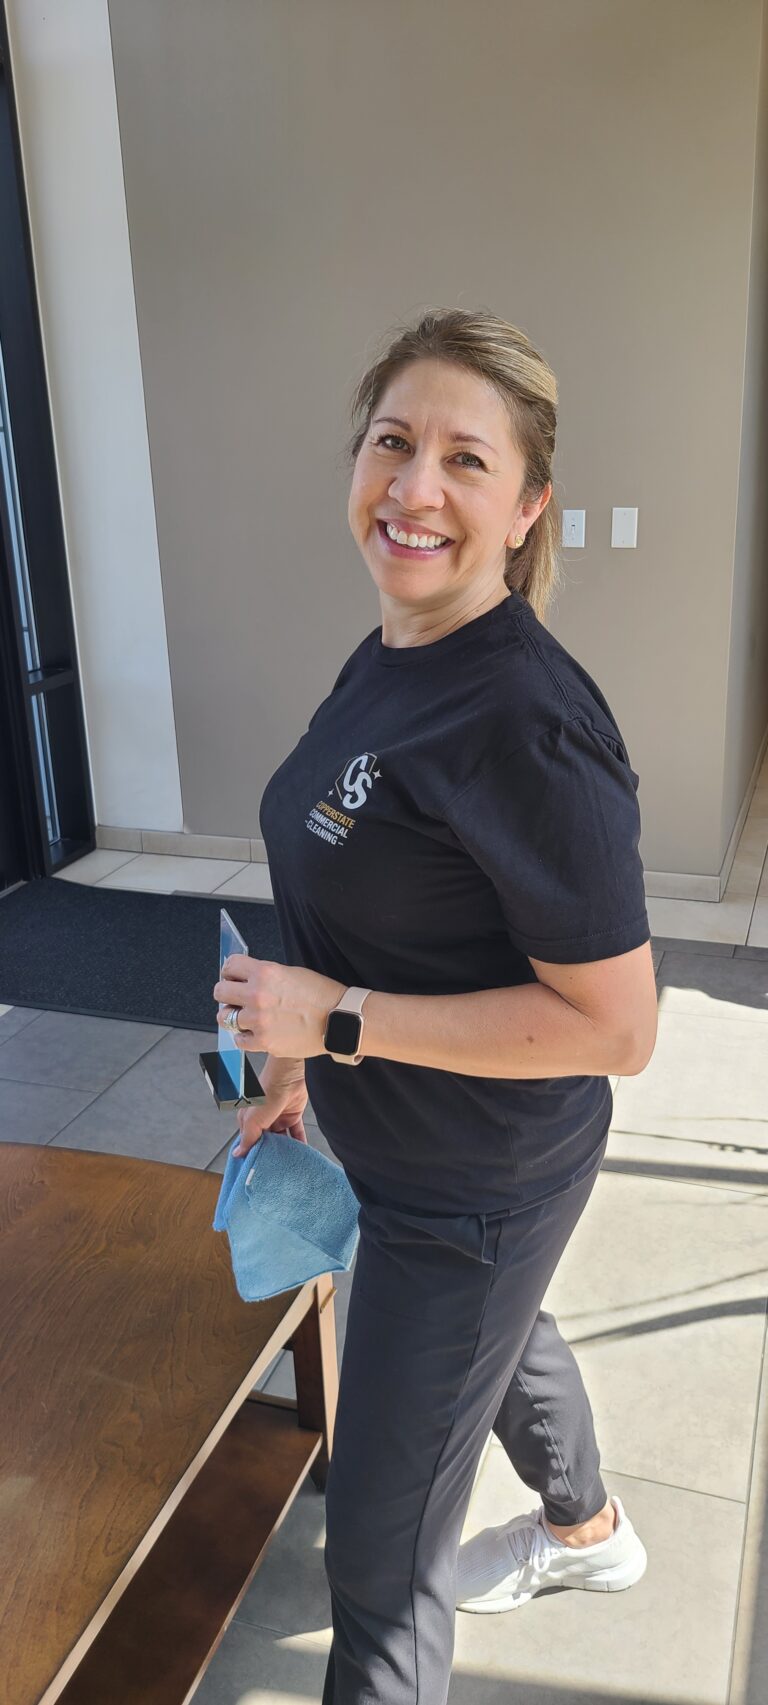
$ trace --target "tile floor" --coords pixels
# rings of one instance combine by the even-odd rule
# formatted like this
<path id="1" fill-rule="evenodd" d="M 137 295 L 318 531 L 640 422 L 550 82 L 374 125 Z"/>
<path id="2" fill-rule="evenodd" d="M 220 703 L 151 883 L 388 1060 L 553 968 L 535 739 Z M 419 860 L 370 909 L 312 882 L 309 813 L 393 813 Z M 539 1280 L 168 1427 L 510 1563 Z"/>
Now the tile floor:
<path id="1" fill-rule="evenodd" d="M 768 1533 L 768 1384 L 764 1372 L 768 1237 L 768 760 L 753 797 L 724 898 L 719 904 L 649 899 L 659 999 L 659 1033 L 654 1057 L 641 1076 L 614 1081 L 613 1129 L 601 1177 L 544 1298 L 579 1358 L 594 1410 L 606 1485 L 621 1496 L 650 1553 L 647 1576 L 630 1592 L 603 1596 L 550 1588 L 518 1612 L 483 1618 L 458 1613 L 450 1705 L 767 1705 L 768 1639 L 759 1600 Z M 137 1154 L 222 1172 L 231 1136 L 202 1088 L 197 1060 L 200 1032 L 0 1006 L 0 1102 L 4 1139 Z M 307 1482 L 274 1540 L 195 1697 L 199 1705 L 305 1705 L 320 1698 L 330 1634 L 329 1600 L 323 1568 L 323 1499 Z M 100 885 L 271 899 L 267 866 L 99 850 L 71 866 L 59 879 Z M 494 1440 L 479 1469 L 464 1536 L 537 1502 Z M 285 1396 L 294 1392 L 291 1355 L 284 1353 L 260 1382 Z M 351 1275 L 337 1276 L 336 1328 L 341 1352 Z M 329 1152 L 309 1108 L 309 1140 Z"/>

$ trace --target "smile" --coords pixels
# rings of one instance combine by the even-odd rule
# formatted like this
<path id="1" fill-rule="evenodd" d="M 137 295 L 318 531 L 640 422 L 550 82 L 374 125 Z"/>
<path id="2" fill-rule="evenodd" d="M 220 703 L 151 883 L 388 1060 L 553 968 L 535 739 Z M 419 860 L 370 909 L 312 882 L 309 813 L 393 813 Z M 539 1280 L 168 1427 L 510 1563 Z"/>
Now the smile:
<path id="1" fill-rule="evenodd" d="M 408 532 L 403 528 L 398 528 L 396 524 L 377 519 L 377 525 L 380 535 L 394 554 L 417 558 L 437 554 L 446 549 L 454 541 L 441 534 Z"/>

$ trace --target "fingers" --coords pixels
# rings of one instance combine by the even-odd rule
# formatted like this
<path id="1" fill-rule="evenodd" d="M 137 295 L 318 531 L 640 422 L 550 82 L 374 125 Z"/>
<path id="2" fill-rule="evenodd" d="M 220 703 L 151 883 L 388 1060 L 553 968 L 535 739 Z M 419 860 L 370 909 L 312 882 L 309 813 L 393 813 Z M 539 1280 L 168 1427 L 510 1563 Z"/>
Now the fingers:
<path id="1" fill-rule="evenodd" d="M 237 1144 L 232 1151 L 233 1155 L 238 1158 L 247 1154 L 256 1144 L 264 1133 L 260 1132 L 256 1137 L 249 1139 L 241 1134 Z M 308 1146 L 308 1139 L 302 1121 L 298 1122 L 288 1126 L 286 1132 L 291 1138 Z M 277 1125 L 270 1128 L 277 1130 Z"/>
<path id="2" fill-rule="evenodd" d="M 250 956 L 238 954 L 233 954 L 223 963 L 220 973 L 220 982 L 239 983 L 248 980 L 250 964 Z"/>
<path id="3" fill-rule="evenodd" d="M 240 1134 L 237 1144 L 232 1153 L 238 1158 L 248 1153 L 264 1133 L 261 1129 L 253 1136 L 248 1136 L 249 1109 L 240 1109 L 237 1116 Z M 308 1145 L 308 1140 L 305 1129 L 303 1119 L 300 1115 L 283 1126 L 280 1114 L 268 1128 L 282 1134 L 287 1134 L 293 1139 Z"/>
<path id="4" fill-rule="evenodd" d="M 216 982 L 212 989 L 213 999 L 220 1003 L 229 1004 L 239 1004 L 247 991 L 244 986 L 248 979 L 237 979 L 231 975 Z"/>
<path id="5" fill-rule="evenodd" d="M 247 1154 L 263 1134 L 260 1128 L 255 1135 L 249 1136 L 247 1132 L 247 1123 L 254 1124 L 253 1120 L 249 1120 L 250 1109 L 239 1109 L 237 1115 L 240 1134 L 238 1142 L 232 1152 L 237 1157 Z"/>
<path id="6" fill-rule="evenodd" d="M 250 1139 L 241 1135 L 236 1146 L 232 1152 L 236 1158 L 246 1155 L 256 1144 L 260 1139 L 262 1133 Z"/>
<path id="7" fill-rule="evenodd" d="M 247 1052 L 262 1052 L 255 1045 L 255 1032 L 239 1025 L 234 1029 L 230 1026 L 225 1026 L 221 1017 L 217 1021 L 220 1028 L 227 1028 L 232 1042 L 235 1046 Z"/>
<path id="8" fill-rule="evenodd" d="M 232 1006 L 237 1003 L 230 1002 L 219 1008 L 216 1015 L 216 1021 L 219 1027 L 231 1028 L 231 1026 L 227 1023 Z M 242 1007 L 238 1007 L 238 1011 L 239 1017 L 237 1026 L 232 1032 L 234 1038 L 242 1037 L 245 1034 L 252 1034 L 245 1027 L 241 1027 L 241 1020 L 244 1010 Z"/>

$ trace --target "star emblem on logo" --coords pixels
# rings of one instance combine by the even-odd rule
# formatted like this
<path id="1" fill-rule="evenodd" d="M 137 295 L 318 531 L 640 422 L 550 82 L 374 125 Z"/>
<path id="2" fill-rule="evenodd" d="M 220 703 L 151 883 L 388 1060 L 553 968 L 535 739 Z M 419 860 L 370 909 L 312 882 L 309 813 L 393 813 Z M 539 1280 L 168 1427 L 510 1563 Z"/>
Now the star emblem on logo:
<path id="1" fill-rule="evenodd" d="M 346 809 L 359 809 L 365 802 L 365 792 L 362 786 L 363 780 L 369 789 L 374 779 L 380 779 L 382 772 L 376 766 L 378 762 L 376 754 L 366 751 L 349 760 L 337 777 L 334 788 L 329 791 L 329 798 L 336 794 Z"/>

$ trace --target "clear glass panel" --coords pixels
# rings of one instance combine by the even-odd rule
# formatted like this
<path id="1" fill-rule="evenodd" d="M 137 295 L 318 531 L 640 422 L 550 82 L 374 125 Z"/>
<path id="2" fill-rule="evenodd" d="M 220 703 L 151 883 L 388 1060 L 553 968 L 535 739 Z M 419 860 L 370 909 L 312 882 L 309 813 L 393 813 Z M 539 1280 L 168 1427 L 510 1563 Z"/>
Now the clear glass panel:
<path id="1" fill-rule="evenodd" d="M 234 1094 L 242 1100 L 244 1093 L 245 1054 L 234 1040 L 231 1030 L 219 1026 L 217 1046 L 219 1055 L 223 1062 L 232 1082 Z M 231 954 L 249 952 L 241 934 L 225 909 L 220 908 L 220 980 L 224 963 Z M 220 1011 L 225 1003 L 219 1003 Z"/>
<path id="2" fill-rule="evenodd" d="M 61 838 L 54 783 L 48 731 L 47 706 L 45 698 L 41 695 L 33 695 L 31 702 L 38 758 L 38 768 L 46 810 L 46 823 L 49 845 Z"/>
<path id="3" fill-rule="evenodd" d="M 0 345 L 0 476 L 2 480 L 11 539 L 12 568 L 15 575 L 22 633 L 28 670 L 40 668 L 40 661 L 17 481 L 2 350 Z"/>
<path id="4" fill-rule="evenodd" d="M 0 476 L 11 541 L 11 568 L 15 578 L 19 616 L 27 671 L 41 668 L 15 464 L 2 351 L 0 346 Z M 61 838 L 49 741 L 47 705 L 44 696 L 34 695 L 31 703 L 39 776 L 45 805 L 48 840 L 51 844 Z"/>

